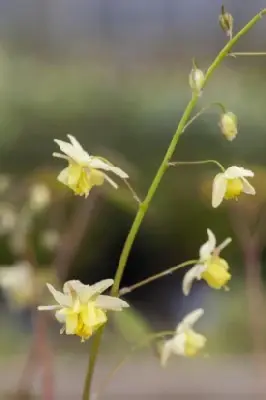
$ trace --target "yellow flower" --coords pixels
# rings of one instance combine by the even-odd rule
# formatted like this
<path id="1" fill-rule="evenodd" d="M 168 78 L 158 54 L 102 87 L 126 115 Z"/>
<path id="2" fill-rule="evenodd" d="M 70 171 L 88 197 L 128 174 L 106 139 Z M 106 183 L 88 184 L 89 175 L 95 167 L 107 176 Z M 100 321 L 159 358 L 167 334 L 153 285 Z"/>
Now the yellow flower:
<path id="1" fill-rule="evenodd" d="M 90 191 L 93 186 L 99 186 L 103 184 L 105 180 L 111 184 L 115 188 L 119 187 L 104 171 L 111 172 L 123 179 L 127 179 L 128 175 L 119 168 L 112 165 L 109 162 L 97 157 L 90 156 L 82 147 L 78 141 L 72 135 L 67 135 L 71 143 L 69 143 L 55 139 L 55 141 L 59 146 L 63 154 L 59 153 L 53 153 L 53 156 L 68 160 L 69 166 L 62 170 L 58 177 L 59 181 L 67 186 L 71 189 L 78 195 L 87 197 L 89 195 Z"/>
<path id="2" fill-rule="evenodd" d="M 204 313 L 204 309 L 197 309 L 192 312 L 185 317 L 177 326 L 175 335 L 170 339 L 166 341 L 163 345 L 161 353 L 161 362 L 162 366 L 165 366 L 171 354 L 179 355 L 187 357 L 193 357 L 205 346 L 206 342 L 206 337 L 202 335 L 197 333 L 193 330 L 193 326 Z"/>
<path id="3" fill-rule="evenodd" d="M 237 199 L 239 195 L 243 192 L 247 194 L 254 195 L 256 193 L 254 188 L 248 181 L 245 177 L 253 177 L 254 173 L 250 170 L 245 169 L 241 167 L 233 166 L 227 169 L 222 173 L 217 174 L 214 179 L 213 183 L 212 194 L 212 205 L 215 209 L 222 203 L 223 199 Z"/>
<path id="4" fill-rule="evenodd" d="M 219 125 L 223 134 L 226 138 L 227 140 L 232 141 L 236 136 L 238 132 L 237 127 L 237 119 L 236 115 L 231 112 L 227 112 L 221 115 L 221 116 Z"/>
<path id="5" fill-rule="evenodd" d="M 191 289 L 193 281 L 196 279 L 199 280 L 204 279 L 211 288 L 217 289 L 221 289 L 222 287 L 226 287 L 227 282 L 231 279 L 231 275 L 229 272 L 229 266 L 227 262 L 223 259 L 219 257 L 220 252 L 231 242 L 231 238 L 228 238 L 217 247 L 216 246 L 216 240 L 215 236 L 211 230 L 207 228 L 208 241 L 200 247 L 200 251 L 199 252 L 200 256 L 199 263 L 190 269 L 185 275 L 183 281 L 183 291 L 185 295 L 188 295 Z"/>
<path id="6" fill-rule="evenodd" d="M 113 285 L 113 279 L 105 279 L 93 285 L 85 285 L 77 280 L 71 280 L 66 282 L 63 287 L 63 292 L 57 291 L 52 285 L 48 284 L 46 285 L 54 297 L 58 304 L 49 306 L 39 306 L 38 309 L 42 311 L 45 310 L 55 310 L 55 316 L 58 321 L 64 325 L 60 332 L 64 332 L 68 335 L 76 335 L 80 337 L 82 341 L 87 339 L 101 326 L 107 322 L 107 318 L 106 311 L 110 310 L 115 311 L 120 311 L 125 307 L 130 306 L 126 302 L 118 298 L 100 294 Z"/>

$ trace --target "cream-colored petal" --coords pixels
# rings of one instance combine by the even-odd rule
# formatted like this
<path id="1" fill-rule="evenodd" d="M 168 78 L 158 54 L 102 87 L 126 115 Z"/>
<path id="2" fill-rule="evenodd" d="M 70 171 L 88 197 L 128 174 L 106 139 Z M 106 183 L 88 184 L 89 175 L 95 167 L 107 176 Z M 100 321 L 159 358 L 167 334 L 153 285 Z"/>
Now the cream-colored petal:
<path id="1" fill-rule="evenodd" d="M 110 287 L 113 285 L 114 281 L 113 279 L 104 279 L 106 280 L 102 280 L 90 286 L 90 289 L 92 293 L 92 295 L 96 294 L 100 294 L 105 291 Z"/>
<path id="2" fill-rule="evenodd" d="M 226 190 L 226 180 L 223 173 L 220 173 L 216 175 L 213 181 L 212 194 L 212 207 L 217 208 L 221 203 L 224 197 Z"/>
<path id="3" fill-rule="evenodd" d="M 113 166 L 110 164 L 105 162 L 99 158 L 97 157 L 91 157 L 90 164 L 91 167 L 94 168 L 112 172 L 118 176 L 123 179 L 125 179 L 129 177 L 128 174 L 118 167 Z"/>
<path id="4" fill-rule="evenodd" d="M 77 148 L 71 144 L 63 141 L 62 140 L 54 139 L 55 143 L 58 144 L 59 147 L 61 151 L 62 152 L 72 159 L 77 163 L 85 163 L 83 164 L 89 163 L 90 159 L 90 158 L 87 152 L 82 149 L 78 148 Z"/>
<path id="5" fill-rule="evenodd" d="M 182 284 L 182 287 L 184 295 L 187 296 L 190 292 L 193 282 L 195 279 L 200 280 L 201 278 L 201 274 L 205 271 L 206 267 L 207 266 L 203 265 L 199 264 L 200 265 L 196 265 L 188 270 L 184 276 Z"/>
<path id="6" fill-rule="evenodd" d="M 167 341 L 163 344 L 161 351 L 160 358 L 160 359 L 162 367 L 165 367 L 170 356 L 172 352 L 172 339 Z"/>
<path id="7" fill-rule="evenodd" d="M 63 323 L 65 323 L 66 319 L 66 314 L 61 312 L 63 310 L 58 310 L 60 311 L 56 311 L 55 315 L 55 319 L 56 318 L 58 322 Z"/>
<path id="8" fill-rule="evenodd" d="M 83 152 L 84 150 L 83 148 L 75 137 L 69 134 L 67 136 L 69 139 L 71 143 L 78 151 Z"/>
<path id="9" fill-rule="evenodd" d="M 174 337 L 172 340 L 172 352 L 177 355 L 185 355 L 185 345 L 186 337 L 184 333 L 183 332 L 174 336 Z"/>
<path id="10" fill-rule="evenodd" d="M 65 324 L 66 334 L 69 335 L 75 334 L 76 329 L 78 325 L 78 318 L 77 314 L 72 313 L 70 314 L 66 314 L 65 317 Z"/>
<path id="11" fill-rule="evenodd" d="M 192 328 L 195 323 L 203 316 L 204 312 L 205 311 L 201 308 L 200 308 L 193 311 L 186 316 L 184 318 L 177 327 L 177 333 L 181 333 L 187 331 L 187 330 Z"/>
<path id="12" fill-rule="evenodd" d="M 95 306 L 106 310 L 121 311 L 123 308 L 128 307 L 129 307 L 129 304 L 123 300 L 119 299 L 120 298 L 104 295 L 99 295 L 95 301 Z"/>
<path id="13" fill-rule="evenodd" d="M 243 177 L 242 179 L 243 185 L 243 192 L 247 194 L 254 195 L 256 194 L 256 191 L 254 187 L 249 183 L 247 179 Z"/>
<path id="14" fill-rule="evenodd" d="M 65 185 L 68 185 L 69 174 L 69 170 L 67 166 L 66 168 L 63 169 L 59 174 L 57 178 L 57 180 Z"/>
<path id="15" fill-rule="evenodd" d="M 116 190 L 118 187 L 118 185 L 106 174 L 104 174 L 105 181 L 106 179 L 108 183 L 110 183 Z"/>
<path id="16" fill-rule="evenodd" d="M 85 285 L 81 282 L 78 280 L 68 280 L 70 281 L 66 281 L 63 286 L 63 291 L 64 293 L 69 295 L 70 294 L 74 291 L 77 293 L 78 293 L 82 290 L 86 289 L 87 287 L 87 285 Z"/>
<path id="17" fill-rule="evenodd" d="M 51 284 L 47 283 L 47 286 L 49 290 L 53 296 L 56 301 L 61 305 L 63 306 L 70 307 L 72 303 L 71 297 L 62 293 L 61 292 L 56 290 Z"/>
<path id="18" fill-rule="evenodd" d="M 201 260 L 205 260 L 209 258 L 213 252 L 216 246 L 216 240 L 215 236 L 211 230 L 207 228 L 207 232 L 208 238 L 207 242 L 203 244 L 200 248 L 199 255 L 200 253 L 200 258 Z"/>
<path id="19" fill-rule="evenodd" d="M 254 173 L 250 170 L 248 170 L 242 167 L 233 166 L 228 168 L 227 169 L 224 173 L 225 177 L 228 179 L 232 179 L 246 177 L 253 177 L 254 175 Z"/>
<path id="20" fill-rule="evenodd" d="M 216 255 L 218 252 L 218 254 L 226 247 L 232 242 L 232 238 L 228 237 L 230 238 L 226 238 L 218 247 L 217 245 L 216 251 Z"/>
<path id="21" fill-rule="evenodd" d="M 67 156 L 60 153 L 54 152 L 52 154 L 53 158 L 54 157 L 66 160 L 69 160 L 69 156 L 68 158 Z"/>
<path id="22" fill-rule="evenodd" d="M 39 311 L 43 311 L 56 310 L 60 309 L 62 307 L 59 305 L 48 305 L 46 306 L 38 306 L 37 308 Z"/>

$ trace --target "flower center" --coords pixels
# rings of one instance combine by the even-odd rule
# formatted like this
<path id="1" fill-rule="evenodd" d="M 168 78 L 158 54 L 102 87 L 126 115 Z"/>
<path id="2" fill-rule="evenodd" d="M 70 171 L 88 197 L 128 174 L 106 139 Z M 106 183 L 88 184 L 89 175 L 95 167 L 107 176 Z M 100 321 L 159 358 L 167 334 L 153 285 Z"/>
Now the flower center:
<path id="1" fill-rule="evenodd" d="M 202 273 L 202 278 L 206 281 L 209 286 L 215 289 L 220 289 L 225 286 L 230 279 L 231 279 L 231 275 L 228 271 L 229 267 L 227 262 L 223 259 L 217 256 L 213 256 L 206 264 L 207 266 L 206 270 Z"/>
<path id="2" fill-rule="evenodd" d="M 206 342 L 206 338 L 202 335 L 195 332 L 191 329 L 189 329 L 185 334 L 185 348 L 184 350 L 185 356 L 192 357 L 196 355 L 204 346 Z"/>
<path id="3" fill-rule="evenodd" d="M 81 337 L 83 341 L 87 339 L 92 335 L 93 331 L 92 327 L 85 325 L 81 314 L 79 314 L 78 317 L 78 324 L 76 328 L 75 333 L 76 335 Z"/>
<path id="4" fill-rule="evenodd" d="M 236 178 L 234 179 L 228 179 L 227 182 L 226 192 L 224 197 L 226 198 L 224 199 L 230 199 L 237 198 L 243 190 L 243 183 L 241 179 L 240 178 Z"/>

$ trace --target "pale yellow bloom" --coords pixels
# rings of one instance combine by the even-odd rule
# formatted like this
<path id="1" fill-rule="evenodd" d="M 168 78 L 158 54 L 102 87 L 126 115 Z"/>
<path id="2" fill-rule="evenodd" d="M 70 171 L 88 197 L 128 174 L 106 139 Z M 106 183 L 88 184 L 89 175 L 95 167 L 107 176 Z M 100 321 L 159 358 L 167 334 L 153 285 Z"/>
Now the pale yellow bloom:
<path id="1" fill-rule="evenodd" d="M 206 337 L 198 333 L 193 330 L 193 326 L 204 313 L 204 309 L 197 309 L 187 315 L 177 326 L 175 335 L 164 343 L 161 352 L 161 362 L 162 366 L 165 366 L 171 354 L 173 354 L 188 357 L 192 357 L 196 355 L 199 351 L 203 349 L 206 343 Z"/>
<path id="2" fill-rule="evenodd" d="M 227 282 L 231 279 L 231 275 L 229 272 L 229 266 L 227 262 L 223 259 L 219 257 L 220 252 L 231 242 L 231 238 L 228 238 L 217 247 L 216 246 L 216 240 L 215 236 L 211 230 L 207 229 L 208 238 L 207 242 L 200 247 L 199 256 L 200 254 L 199 262 L 186 273 L 183 280 L 183 291 L 185 295 L 188 295 L 191 289 L 193 281 L 196 279 L 199 280 L 204 279 L 211 288 L 217 289 L 221 289 L 222 287 L 226 287 Z"/>
<path id="3" fill-rule="evenodd" d="M 237 199 L 239 195 L 243 192 L 247 194 L 254 195 L 256 194 L 254 187 L 248 182 L 247 177 L 253 177 L 254 173 L 250 170 L 245 169 L 241 167 L 233 166 L 227 169 L 222 173 L 217 174 L 214 179 L 213 183 L 212 192 L 212 205 L 215 209 L 222 203 L 223 199 Z"/>
<path id="4" fill-rule="evenodd" d="M 93 186 L 99 186 L 103 184 L 105 180 L 111 184 L 115 189 L 119 186 L 108 176 L 106 172 L 111 172 L 123 179 L 127 179 L 128 175 L 119 168 L 112 165 L 109 162 L 98 157 L 91 156 L 85 151 L 77 140 L 72 135 L 67 135 L 71 143 L 64 142 L 64 141 L 55 139 L 55 141 L 59 146 L 62 153 L 53 153 L 53 156 L 67 160 L 69 164 L 66 168 L 62 170 L 58 177 L 59 181 L 67 186 L 71 189 L 78 195 L 87 197 L 89 195 L 90 191 Z"/>
<path id="5" fill-rule="evenodd" d="M 47 185 L 46 185 L 42 183 L 36 183 L 30 188 L 29 199 L 29 203 L 31 210 L 36 211 L 41 211 L 45 209 L 49 204 L 51 201 L 51 194 L 50 190 Z"/>
<path id="6" fill-rule="evenodd" d="M 33 304 L 35 297 L 34 276 L 34 272 L 31 265 L 28 262 L 24 261 L 10 266 L 4 266 L 0 267 L 0 286 L 9 303 L 12 308 L 21 308 L 26 307 Z"/>
<path id="7" fill-rule="evenodd" d="M 63 292 L 57 291 L 52 285 L 47 284 L 48 288 L 57 302 L 57 305 L 45 306 L 39 306 L 38 310 L 55 310 L 55 316 L 58 321 L 63 324 L 62 333 L 64 332 L 68 335 L 78 335 L 83 341 L 87 339 L 101 326 L 108 321 L 106 311 L 120 311 L 125 307 L 130 306 L 126 302 L 116 297 L 107 296 L 100 294 L 113 285 L 113 279 L 105 279 L 93 285 L 85 285 L 77 280 L 71 280 L 66 282 L 63 287 Z"/>

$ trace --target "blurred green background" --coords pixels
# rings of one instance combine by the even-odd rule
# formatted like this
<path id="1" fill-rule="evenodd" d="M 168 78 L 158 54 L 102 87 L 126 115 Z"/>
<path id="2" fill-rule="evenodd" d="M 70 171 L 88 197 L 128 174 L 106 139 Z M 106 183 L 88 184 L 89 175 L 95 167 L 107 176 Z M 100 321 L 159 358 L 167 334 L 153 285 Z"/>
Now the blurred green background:
<path id="1" fill-rule="evenodd" d="M 68 133 L 75 136 L 89 153 L 105 157 L 129 173 L 132 185 L 139 195 L 143 198 L 169 143 L 184 109 L 191 96 L 188 81 L 193 56 L 204 71 L 227 39 L 218 26 L 219 1 L 197 0 L 155 0 L 151 1 L 99 0 L 54 1 L 48 0 L 0 0 L 0 173 L 10 177 L 10 186 L 2 195 L 2 202 L 13 206 L 19 216 L 27 203 L 30 187 L 37 183 L 46 184 L 51 192 L 51 204 L 35 216 L 26 236 L 37 258 L 38 269 L 56 266 L 60 279 L 76 278 L 88 283 L 114 276 L 122 245 L 136 211 L 136 204 L 124 186 L 115 191 L 108 187 L 96 189 L 88 200 L 76 198 L 56 182 L 56 176 L 65 163 L 52 158 L 52 153 L 57 150 L 54 138 L 65 140 Z M 219 112 L 214 107 L 192 124 L 179 141 L 174 160 L 191 160 L 216 159 L 226 166 L 239 165 L 253 169 L 257 174 L 253 181 L 258 193 L 257 198 L 244 198 L 233 204 L 224 204 L 217 210 L 211 209 L 211 180 L 218 171 L 212 164 L 199 166 L 181 166 L 168 171 L 145 219 L 129 259 L 122 286 L 126 286 L 185 260 L 197 257 L 199 246 L 206 241 L 206 229 L 211 227 L 220 242 L 227 236 L 233 236 L 233 242 L 223 254 L 229 262 L 233 276 L 228 293 L 210 291 L 204 283 L 196 283 L 189 298 L 183 298 L 181 291 L 182 271 L 151 284 L 127 296 L 136 312 L 112 322 L 110 337 L 115 341 L 117 328 L 120 336 L 135 338 L 147 329 L 146 324 L 155 329 L 172 329 L 185 313 L 203 305 L 207 313 L 201 327 L 209 337 L 209 351 L 215 354 L 242 354 L 265 350 L 265 329 L 260 326 L 258 320 L 265 319 L 252 293 L 265 295 L 263 284 L 258 276 L 264 277 L 265 245 L 266 159 L 265 111 L 266 97 L 265 57 L 228 57 L 207 85 L 197 109 L 217 100 L 239 117 L 239 133 L 235 141 L 227 142 L 218 128 Z M 24 311 L 10 309 L 3 294 L 1 304 L 0 358 L 25 352 L 32 336 L 31 317 Z M 234 15 L 236 31 L 265 5 L 265 1 L 244 2 L 239 0 L 226 0 L 223 5 Z M 263 51 L 266 47 L 264 20 L 237 45 L 236 51 Z M 0 265 L 11 265 L 27 258 L 27 250 L 14 252 L 9 240 L 10 234 L 1 236 Z M 61 351 L 80 350 L 75 340 L 58 336 L 58 324 L 50 322 L 53 340 Z M 39 237 L 49 229 L 58 234 L 60 241 L 52 250 L 40 244 Z M 260 249 L 249 248 L 251 239 L 243 243 L 242 233 L 247 230 L 250 237 L 258 231 Z"/>

